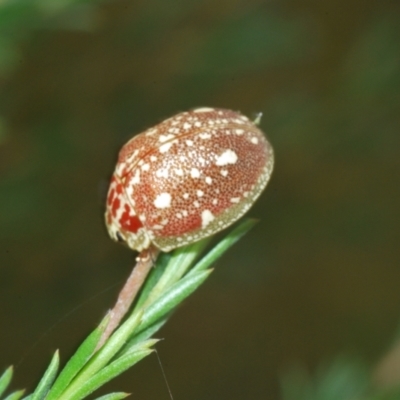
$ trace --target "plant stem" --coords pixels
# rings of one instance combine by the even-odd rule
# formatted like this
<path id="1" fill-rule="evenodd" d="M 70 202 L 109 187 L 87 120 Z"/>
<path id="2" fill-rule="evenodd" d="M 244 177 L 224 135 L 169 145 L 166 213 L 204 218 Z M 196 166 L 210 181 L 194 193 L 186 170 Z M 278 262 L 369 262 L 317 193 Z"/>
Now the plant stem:
<path id="1" fill-rule="evenodd" d="M 142 251 L 136 259 L 136 264 L 118 296 L 118 298 L 113 308 L 108 312 L 109 320 L 108 324 L 103 333 L 96 348 L 96 351 L 102 347 L 126 314 L 135 299 L 147 276 L 154 264 L 158 254 L 159 250 L 153 246 Z"/>

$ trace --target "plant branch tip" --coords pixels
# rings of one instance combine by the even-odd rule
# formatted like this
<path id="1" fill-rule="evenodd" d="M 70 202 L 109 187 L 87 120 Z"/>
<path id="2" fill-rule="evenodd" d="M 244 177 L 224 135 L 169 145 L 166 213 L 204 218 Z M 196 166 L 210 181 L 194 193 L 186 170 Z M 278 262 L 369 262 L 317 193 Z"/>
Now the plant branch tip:
<path id="1" fill-rule="evenodd" d="M 253 122 L 256 125 L 260 125 L 263 114 L 263 112 L 258 112 L 257 114 L 256 112 L 255 118 Z"/>
<path id="2" fill-rule="evenodd" d="M 46 371 L 32 395 L 24 398 L 24 400 L 82 400 L 103 385 L 152 353 L 158 354 L 156 344 L 165 338 L 152 337 L 167 321 L 177 307 L 201 285 L 214 270 L 212 266 L 228 249 L 248 232 L 258 221 L 254 219 L 246 219 L 241 222 L 210 250 L 204 254 L 205 247 L 209 244 L 211 237 L 204 238 L 203 240 L 178 249 L 170 255 L 163 253 L 155 269 L 153 259 L 142 258 L 137 265 L 138 269 L 133 273 L 135 282 L 141 289 L 140 295 L 124 321 L 119 321 L 111 332 L 109 328 L 115 309 L 108 310 L 95 330 L 85 339 L 60 373 L 58 373 L 60 350 L 56 350 Z M 0 377 L 0 399 L 13 375 L 13 366 L 9 366 Z M 117 400 L 129 397 L 132 393 L 116 392 L 96 398 L 99 400 Z M 7 399 L 20 400 L 23 396 L 22 392 L 13 392 Z M 108 331 L 105 341 L 104 334 Z M 145 263 L 144 270 L 140 271 Z"/>

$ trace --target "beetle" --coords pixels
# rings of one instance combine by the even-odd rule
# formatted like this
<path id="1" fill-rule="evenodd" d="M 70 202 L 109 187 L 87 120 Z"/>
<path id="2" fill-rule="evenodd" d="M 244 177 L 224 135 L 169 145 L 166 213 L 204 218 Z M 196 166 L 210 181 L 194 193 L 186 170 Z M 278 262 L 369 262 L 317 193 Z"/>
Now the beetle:
<path id="1" fill-rule="evenodd" d="M 225 109 L 202 107 L 178 114 L 132 138 L 121 149 L 108 193 L 105 218 L 108 231 L 112 239 L 125 242 L 131 249 L 140 251 L 147 249 L 152 245 L 165 252 L 192 243 L 226 228 L 242 216 L 254 203 L 268 183 L 273 168 L 274 156 L 272 147 L 256 124 L 240 113 Z"/>

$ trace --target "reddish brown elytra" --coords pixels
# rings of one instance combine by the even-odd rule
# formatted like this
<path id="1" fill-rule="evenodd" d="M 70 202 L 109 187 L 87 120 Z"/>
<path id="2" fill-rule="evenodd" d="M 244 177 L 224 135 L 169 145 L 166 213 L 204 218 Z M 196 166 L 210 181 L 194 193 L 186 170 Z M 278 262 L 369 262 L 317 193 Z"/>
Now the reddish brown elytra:
<path id="1" fill-rule="evenodd" d="M 121 149 L 108 194 L 106 214 L 106 222 L 110 237 L 117 241 L 124 241 L 130 248 L 139 251 L 149 248 L 151 244 L 164 252 L 199 240 L 226 228 L 242 216 L 252 205 L 268 183 L 273 167 L 273 150 L 262 132 L 246 117 L 232 110 L 208 108 L 199 108 L 191 111 L 180 113 L 134 137 Z"/>

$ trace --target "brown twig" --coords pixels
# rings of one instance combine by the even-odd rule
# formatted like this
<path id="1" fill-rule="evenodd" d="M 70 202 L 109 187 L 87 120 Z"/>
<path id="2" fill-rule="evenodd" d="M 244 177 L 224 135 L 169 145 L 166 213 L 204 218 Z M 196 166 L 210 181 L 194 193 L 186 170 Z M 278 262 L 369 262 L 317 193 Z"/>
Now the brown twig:
<path id="1" fill-rule="evenodd" d="M 108 324 L 103 333 L 100 339 L 96 349 L 97 350 L 103 346 L 103 345 L 111 335 L 128 311 L 136 297 L 153 265 L 159 252 L 160 251 L 152 246 L 149 248 L 142 251 L 136 259 L 136 264 L 118 296 L 117 301 L 112 309 L 108 312 L 109 320 Z"/>

